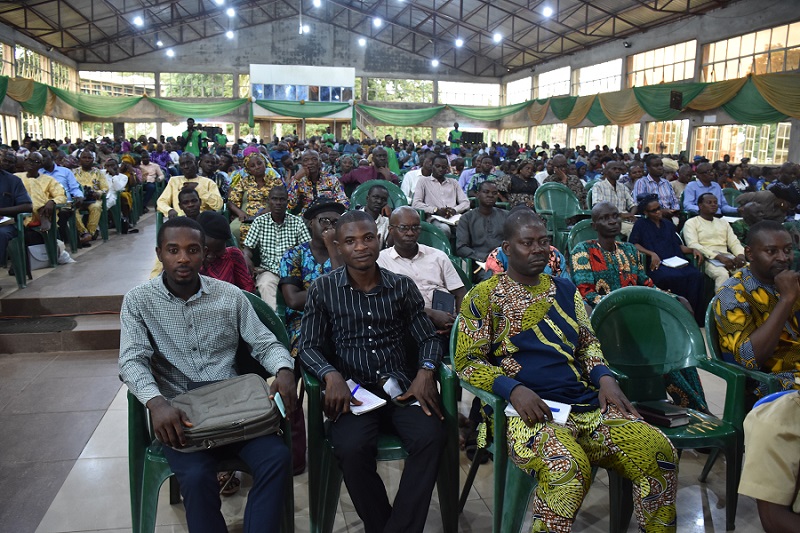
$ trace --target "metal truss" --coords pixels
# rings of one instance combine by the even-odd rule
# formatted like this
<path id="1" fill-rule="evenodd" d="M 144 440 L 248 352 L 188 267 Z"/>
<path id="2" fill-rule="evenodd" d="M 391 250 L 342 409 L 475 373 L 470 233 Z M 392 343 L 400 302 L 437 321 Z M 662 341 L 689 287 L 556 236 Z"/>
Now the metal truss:
<path id="1" fill-rule="evenodd" d="M 580 51 L 726 5 L 733 0 L 323 0 L 320 8 L 313 7 L 312 0 L 228 0 L 221 6 L 212 0 L 31 0 L 0 3 L 0 21 L 81 63 L 114 64 L 158 50 L 157 41 L 162 41 L 165 48 L 199 41 L 224 34 L 228 30 L 250 28 L 272 23 L 282 23 L 302 15 L 303 19 L 324 23 L 352 34 L 354 39 L 361 36 L 426 60 L 438 59 L 443 71 L 480 78 L 495 78 L 534 67 L 548 60 Z M 225 11 L 229 6 L 237 10 L 233 27 Z M 144 27 L 134 25 L 133 18 L 138 15 L 145 19 Z M 382 17 L 384 24 L 380 27 L 373 26 L 372 19 Z M 543 15 L 545 6 L 554 9 L 550 18 Z M 495 32 L 503 35 L 499 44 L 492 39 Z M 456 47 L 456 38 L 463 39 L 463 46 Z"/>

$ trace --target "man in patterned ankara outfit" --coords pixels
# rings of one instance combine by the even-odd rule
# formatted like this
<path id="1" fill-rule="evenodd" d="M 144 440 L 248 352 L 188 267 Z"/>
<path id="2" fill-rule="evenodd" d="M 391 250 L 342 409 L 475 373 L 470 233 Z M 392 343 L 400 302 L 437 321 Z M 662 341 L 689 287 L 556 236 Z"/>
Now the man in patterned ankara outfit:
<path id="1" fill-rule="evenodd" d="M 507 217 L 503 250 L 510 260 L 507 274 L 499 274 L 473 288 L 462 303 L 455 363 L 461 379 L 505 398 L 521 416 L 508 418 L 508 442 L 510 459 L 527 473 L 535 474 L 539 481 L 533 501 L 533 532 L 568 532 L 591 484 L 591 466 L 610 468 L 633 482 L 636 514 L 641 532 L 672 532 L 676 530 L 677 453 L 663 433 L 641 420 L 608 369 L 586 313 L 580 294 L 569 280 L 542 274 L 549 256 L 549 242 L 543 221 L 532 212 L 520 211 Z M 566 425 L 555 423 L 545 399 L 572 405 Z"/>

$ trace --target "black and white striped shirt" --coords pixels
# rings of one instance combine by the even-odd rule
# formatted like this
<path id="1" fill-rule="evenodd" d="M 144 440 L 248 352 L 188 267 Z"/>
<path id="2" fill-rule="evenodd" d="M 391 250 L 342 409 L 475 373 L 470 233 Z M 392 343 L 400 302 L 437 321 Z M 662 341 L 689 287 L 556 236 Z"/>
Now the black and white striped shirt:
<path id="1" fill-rule="evenodd" d="M 380 270 L 381 282 L 369 292 L 358 291 L 351 285 L 345 266 L 315 280 L 309 288 L 302 320 L 299 350 L 301 360 L 305 367 L 320 379 L 332 371 L 339 371 L 344 377 L 366 385 L 375 384 L 385 377 L 394 377 L 407 388 L 424 362 L 429 362 L 438 367 L 442 357 L 442 350 L 433 325 L 424 310 L 424 300 L 412 279 L 375 266 Z M 405 343 L 412 338 L 418 344 L 419 356 L 417 362 L 407 357 Z"/>

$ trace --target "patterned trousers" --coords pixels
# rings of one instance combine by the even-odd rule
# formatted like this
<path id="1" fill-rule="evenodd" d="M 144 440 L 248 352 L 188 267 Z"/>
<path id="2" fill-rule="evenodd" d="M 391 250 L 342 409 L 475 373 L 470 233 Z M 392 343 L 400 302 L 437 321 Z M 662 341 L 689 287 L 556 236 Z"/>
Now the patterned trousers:
<path id="1" fill-rule="evenodd" d="M 677 452 L 663 433 L 642 421 L 626 417 L 612 404 L 604 414 L 597 410 L 584 413 L 571 413 L 565 427 L 554 422 L 540 423 L 528 428 L 519 417 L 510 417 L 508 423 L 508 445 L 511 460 L 525 472 L 535 474 L 538 480 L 533 506 L 533 532 L 570 533 L 574 519 L 591 484 L 591 469 L 593 465 L 611 469 L 633 482 L 634 505 L 640 531 L 651 533 L 676 531 Z"/>

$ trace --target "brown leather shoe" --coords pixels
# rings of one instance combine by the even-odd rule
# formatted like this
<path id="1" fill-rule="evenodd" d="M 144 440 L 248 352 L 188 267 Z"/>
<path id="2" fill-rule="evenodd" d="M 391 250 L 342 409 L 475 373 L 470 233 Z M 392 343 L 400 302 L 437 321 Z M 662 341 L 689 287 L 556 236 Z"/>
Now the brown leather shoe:
<path id="1" fill-rule="evenodd" d="M 91 234 L 87 232 L 80 235 L 79 241 L 81 245 L 83 245 L 89 243 L 93 240 Z"/>

